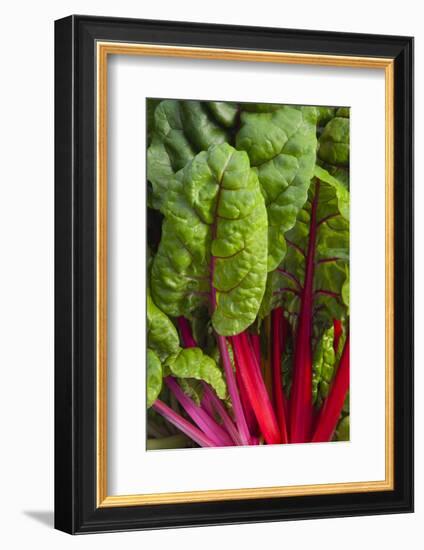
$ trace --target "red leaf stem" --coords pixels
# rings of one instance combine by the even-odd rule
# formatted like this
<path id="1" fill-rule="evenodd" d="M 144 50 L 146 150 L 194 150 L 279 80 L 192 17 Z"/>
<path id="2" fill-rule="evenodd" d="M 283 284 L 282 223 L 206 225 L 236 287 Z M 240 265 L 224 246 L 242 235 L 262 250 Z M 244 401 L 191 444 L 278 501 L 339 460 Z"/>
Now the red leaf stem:
<path id="1" fill-rule="evenodd" d="M 281 443 L 281 437 L 277 422 L 259 367 L 256 363 L 256 359 L 245 332 L 231 338 L 236 362 L 236 368 L 239 369 L 244 384 L 252 407 L 265 440 L 269 444 L 276 444 Z"/>
<path id="2" fill-rule="evenodd" d="M 290 438 L 292 443 L 300 443 L 307 442 L 310 436 L 312 416 L 312 352 L 311 348 L 312 332 L 313 288 L 317 226 L 317 208 L 319 196 L 320 183 L 317 179 L 311 210 L 308 249 L 306 257 L 305 277 L 301 299 L 300 312 L 298 322 L 294 358 L 293 380 L 290 403 Z"/>
<path id="3" fill-rule="evenodd" d="M 190 325 L 188 321 L 185 317 L 180 316 L 177 320 L 178 325 L 180 332 L 184 348 L 197 347 L 197 345 L 193 337 Z"/>
<path id="4" fill-rule="evenodd" d="M 334 319 L 333 321 L 334 333 L 333 344 L 334 352 L 337 354 L 338 349 L 341 335 L 343 331 L 342 322 L 339 320 Z"/>

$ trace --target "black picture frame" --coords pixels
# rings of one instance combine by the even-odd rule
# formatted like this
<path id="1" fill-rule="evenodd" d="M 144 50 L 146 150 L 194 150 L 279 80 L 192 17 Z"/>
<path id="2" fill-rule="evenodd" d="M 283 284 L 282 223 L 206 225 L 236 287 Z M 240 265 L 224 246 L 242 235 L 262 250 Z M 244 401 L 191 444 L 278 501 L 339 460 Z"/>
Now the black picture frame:
<path id="1" fill-rule="evenodd" d="M 409 512 L 413 511 L 413 39 L 409 37 L 356 34 L 300 30 L 141 20 L 73 15 L 55 22 L 55 528 L 72 534 L 97 532 L 272 521 Z M 382 57 L 394 59 L 394 208 L 394 300 L 395 322 L 394 355 L 394 490 L 386 491 L 192 503 L 98 508 L 96 502 L 96 181 L 96 162 L 95 45 L 98 40 L 307 53 L 341 56 Z"/>

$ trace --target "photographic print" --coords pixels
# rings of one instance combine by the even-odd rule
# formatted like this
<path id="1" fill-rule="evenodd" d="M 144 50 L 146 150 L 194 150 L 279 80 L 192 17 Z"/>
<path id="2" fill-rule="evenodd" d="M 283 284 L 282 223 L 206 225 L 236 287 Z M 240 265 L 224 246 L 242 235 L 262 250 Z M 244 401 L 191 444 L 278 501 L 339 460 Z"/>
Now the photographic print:
<path id="1" fill-rule="evenodd" d="M 349 138 L 350 108 L 343 106 L 321 106 L 150 98 L 146 100 L 147 140 L 147 439 L 147 450 L 349 441 Z"/>

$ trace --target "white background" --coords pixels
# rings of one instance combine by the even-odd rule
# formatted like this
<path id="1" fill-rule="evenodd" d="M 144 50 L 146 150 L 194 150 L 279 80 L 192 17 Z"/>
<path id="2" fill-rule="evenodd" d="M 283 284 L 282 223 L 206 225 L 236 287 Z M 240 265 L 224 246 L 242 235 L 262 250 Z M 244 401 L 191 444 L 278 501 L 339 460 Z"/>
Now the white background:
<path id="1" fill-rule="evenodd" d="M 416 288 L 416 333 L 418 344 L 416 356 L 416 463 L 416 511 L 414 515 L 389 516 L 191 529 L 151 532 L 72 537 L 52 530 L 53 480 L 53 124 L 53 20 L 72 13 L 169 19 L 360 32 L 416 35 L 416 98 L 424 98 L 424 31 L 418 2 L 411 0 L 372 3 L 367 0 L 357 0 L 341 6 L 339 2 L 299 0 L 295 3 L 262 0 L 251 4 L 225 0 L 211 2 L 159 0 L 150 3 L 121 0 L 40 2 L 17 2 L 2 7 L 0 133 L 1 144 L 0 187 L 1 282 L 0 287 L 0 361 L 2 372 L 0 387 L 0 432 L 1 436 L 0 471 L 0 543 L 7 549 L 30 547 L 47 549 L 88 548 L 146 548 L 154 545 L 156 549 L 203 548 L 232 547 L 257 548 L 266 541 L 278 547 L 326 549 L 367 547 L 374 541 L 386 549 L 403 548 L 417 549 L 422 547 L 424 513 L 423 461 L 424 457 L 424 402 L 420 388 L 424 386 L 423 353 L 419 347 L 424 328 L 421 312 L 424 306 L 422 284 Z M 424 281 L 422 234 L 424 230 L 424 218 L 418 209 L 416 225 L 416 281 Z M 419 160 L 424 146 L 422 99 L 416 105 L 416 152 Z M 424 201 L 422 164 L 416 163 L 416 202 L 419 206 Z"/>
<path id="2" fill-rule="evenodd" d="M 384 70 L 313 67 L 235 62 L 113 56 L 109 63 L 108 72 L 109 84 L 108 245 L 109 255 L 108 287 L 109 307 L 108 348 L 108 495 L 186 491 L 383 480 L 385 475 L 385 410 L 384 406 L 385 328 L 385 91 Z M 169 97 L 237 100 L 311 104 L 348 105 L 351 109 L 350 127 L 351 219 L 350 277 L 351 285 L 351 373 L 350 396 L 352 425 L 350 442 L 244 448 L 170 450 L 157 452 L 145 452 L 145 189 L 141 184 L 145 171 L 145 119 L 145 97 L 157 97 L 165 94 Z M 373 219 L 373 232 L 363 219 Z M 363 165 L 369 167 L 365 176 Z"/>

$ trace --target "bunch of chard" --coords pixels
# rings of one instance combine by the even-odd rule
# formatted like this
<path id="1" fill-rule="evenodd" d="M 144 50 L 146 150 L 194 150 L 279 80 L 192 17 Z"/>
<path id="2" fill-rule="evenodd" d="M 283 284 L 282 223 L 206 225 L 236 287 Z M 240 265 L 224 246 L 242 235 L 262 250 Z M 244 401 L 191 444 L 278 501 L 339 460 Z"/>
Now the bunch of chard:
<path id="1" fill-rule="evenodd" d="M 147 312 L 148 330 L 147 372 L 148 448 L 201 447 L 318 442 L 349 439 L 349 109 L 343 108 L 173 100 L 148 100 L 147 108 L 148 244 L 149 248 Z"/>

